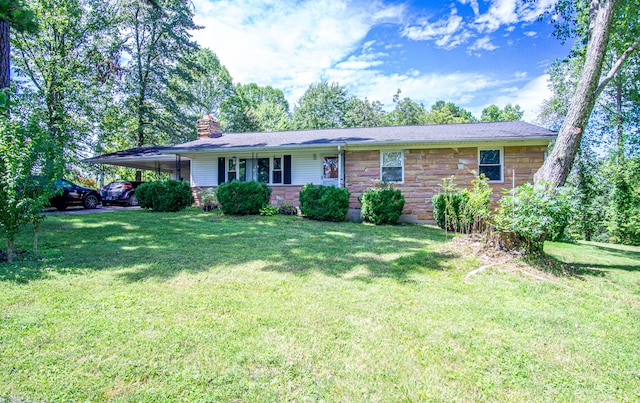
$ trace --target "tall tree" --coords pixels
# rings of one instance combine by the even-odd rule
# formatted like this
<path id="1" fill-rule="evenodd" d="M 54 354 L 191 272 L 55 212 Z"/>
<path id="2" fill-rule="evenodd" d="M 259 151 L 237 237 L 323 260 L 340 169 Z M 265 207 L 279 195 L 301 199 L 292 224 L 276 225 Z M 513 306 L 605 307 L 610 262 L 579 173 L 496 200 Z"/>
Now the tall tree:
<path id="1" fill-rule="evenodd" d="M 461 107 L 451 102 L 446 102 L 441 100 L 432 105 L 431 110 L 426 116 L 427 123 L 432 124 L 441 124 L 464 123 L 476 122 L 477 120 L 470 111 L 468 111 Z"/>
<path id="2" fill-rule="evenodd" d="M 343 127 L 343 118 L 346 111 L 346 107 L 348 99 L 348 93 L 345 87 L 336 82 L 330 83 L 324 81 L 316 84 L 311 84 L 295 106 L 292 116 L 292 120 L 296 129 L 305 129 L 338 128 Z"/>
<path id="3" fill-rule="evenodd" d="M 393 98 L 393 102 L 395 106 L 393 110 L 384 116 L 385 125 L 394 126 L 421 125 L 427 123 L 426 112 L 423 104 L 414 101 L 407 97 L 400 99 L 401 91 L 399 88 Z"/>
<path id="4" fill-rule="evenodd" d="M 563 33 L 571 33 L 571 26 L 576 34 L 582 34 L 582 39 L 586 44 L 584 61 L 577 87 L 573 95 L 566 117 L 558 135 L 554 148 L 534 177 L 536 183 L 549 183 L 553 186 L 561 186 L 565 183 L 580 145 L 581 139 L 598 96 L 615 76 L 628 57 L 640 47 L 640 37 L 638 33 L 638 7 L 634 0 L 591 0 L 586 8 L 584 3 L 575 4 L 570 0 L 559 1 L 557 8 L 558 15 L 563 15 L 569 23 Z M 614 36 L 624 49 L 605 76 L 601 79 L 603 64 L 610 43 L 613 21 L 628 21 L 633 25 L 625 29 L 616 23 Z M 577 18 L 574 12 L 576 4 L 578 9 Z"/>
<path id="5" fill-rule="evenodd" d="M 132 58 L 124 67 L 124 83 L 122 91 L 126 96 L 126 107 L 135 112 L 134 129 L 135 144 L 141 146 L 152 143 L 170 143 L 173 135 L 172 122 L 173 111 L 166 107 L 168 103 L 168 82 L 171 72 L 179 61 L 197 49 L 197 45 L 191 38 L 190 31 L 200 28 L 193 22 L 194 13 L 191 3 L 183 0 L 168 0 L 160 1 L 160 9 L 147 1 L 133 0 L 122 0 L 120 12 L 121 19 L 121 29 L 125 39 L 124 50 Z"/>
<path id="6" fill-rule="evenodd" d="M 35 88 L 35 95 L 41 100 L 42 118 L 46 125 L 49 135 L 59 151 L 59 157 L 73 158 L 78 145 L 82 143 L 86 132 L 91 125 L 84 110 L 89 95 L 86 89 L 97 81 L 97 76 L 105 72 L 102 54 L 103 36 L 109 37 L 105 29 L 109 21 L 110 11 L 108 2 L 102 2 L 71 0 L 31 0 L 29 7 L 33 11 L 39 28 L 37 33 L 23 32 L 16 34 L 13 41 L 15 51 L 12 56 L 17 74 L 29 80 L 29 87 Z"/>
<path id="7" fill-rule="evenodd" d="M 345 108 L 345 112 L 343 116 L 343 127 L 374 127 L 383 125 L 385 113 L 382 108 L 382 104 L 378 101 L 374 101 L 370 102 L 366 97 L 362 100 L 356 97 L 353 97 L 347 101 Z"/>
<path id="8" fill-rule="evenodd" d="M 234 94 L 232 79 L 228 71 L 220 62 L 215 53 L 206 48 L 202 48 L 182 59 L 171 74 L 169 81 L 169 100 L 176 105 L 173 109 L 176 129 L 182 133 L 181 137 L 186 141 L 196 137 L 196 121 L 206 115 L 212 115 L 216 120 L 220 121 L 222 103 Z"/>
<path id="9" fill-rule="evenodd" d="M 487 107 L 482 110 L 481 121 L 484 122 L 514 121 L 521 120 L 525 112 L 519 108 L 521 107 L 517 104 L 515 105 L 508 104 L 501 110 L 496 104 Z"/>
<path id="10" fill-rule="evenodd" d="M 282 91 L 269 86 L 261 87 L 254 83 L 245 85 L 237 84 L 234 88 L 233 96 L 229 97 L 222 103 L 221 108 L 220 120 L 223 131 L 234 132 L 251 132 L 285 130 L 289 129 L 288 104 Z"/>
<path id="11" fill-rule="evenodd" d="M 10 38 L 11 26 L 17 32 L 35 32 L 37 28 L 33 12 L 20 0 L 0 0 L 0 89 L 7 88 L 10 86 Z"/>

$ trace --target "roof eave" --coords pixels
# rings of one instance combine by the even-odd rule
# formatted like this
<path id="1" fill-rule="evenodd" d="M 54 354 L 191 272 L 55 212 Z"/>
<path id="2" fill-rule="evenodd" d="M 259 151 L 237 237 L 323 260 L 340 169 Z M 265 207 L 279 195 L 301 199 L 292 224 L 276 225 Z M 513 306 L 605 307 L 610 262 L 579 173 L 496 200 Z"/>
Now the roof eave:
<path id="1" fill-rule="evenodd" d="M 276 146 L 233 147 L 209 148 L 187 147 L 170 147 L 159 152 L 166 155 L 185 153 L 202 153 L 217 152 L 240 151 L 280 150 L 301 149 L 319 149 L 324 148 L 358 146 L 356 147 L 385 146 L 420 145 L 455 144 L 497 142 L 501 143 L 516 142 L 537 142 L 550 143 L 556 136 L 554 135 L 543 136 L 523 137 L 506 137 L 494 139 L 480 138 L 473 138 L 461 140 L 411 140 L 389 141 L 365 141 L 347 142 L 331 143 L 308 145 L 310 144 L 296 144 Z"/>

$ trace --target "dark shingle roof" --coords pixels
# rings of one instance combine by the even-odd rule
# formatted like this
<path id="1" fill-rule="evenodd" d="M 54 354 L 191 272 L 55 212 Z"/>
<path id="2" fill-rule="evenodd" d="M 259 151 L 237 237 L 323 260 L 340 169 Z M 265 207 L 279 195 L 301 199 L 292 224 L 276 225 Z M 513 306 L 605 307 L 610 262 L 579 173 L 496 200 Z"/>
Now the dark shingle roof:
<path id="1" fill-rule="evenodd" d="M 276 132 L 238 133 L 226 133 L 217 138 L 204 138 L 166 148 L 160 152 L 171 153 L 193 151 L 210 151 L 234 149 L 287 148 L 318 147 L 336 145 L 363 145 L 423 143 L 450 143 L 465 142 L 545 140 L 550 142 L 557 133 L 535 125 L 519 121 L 504 122 L 460 124 L 381 127 L 307 130 Z"/>
<path id="2" fill-rule="evenodd" d="M 136 147 L 111 153 L 105 154 L 87 159 L 93 162 L 100 162 L 100 160 L 108 160 L 123 158 L 144 158 L 155 157 L 163 155 L 161 151 L 171 147 L 163 146 L 157 146 L 154 145 L 150 146 L 144 146 Z"/>

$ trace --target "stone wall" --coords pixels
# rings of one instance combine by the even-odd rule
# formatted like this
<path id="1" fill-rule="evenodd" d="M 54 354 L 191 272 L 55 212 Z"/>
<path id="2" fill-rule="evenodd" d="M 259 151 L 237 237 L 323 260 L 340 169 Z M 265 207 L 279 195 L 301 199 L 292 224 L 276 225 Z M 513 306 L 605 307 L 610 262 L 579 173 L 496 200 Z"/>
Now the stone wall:
<path id="1" fill-rule="evenodd" d="M 473 147 L 455 148 L 405 150 L 405 164 L 404 183 L 392 186 L 401 190 L 406 202 L 402 220 L 413 222 L 430 222 L 434 220 L 431 198 L 441 190 L 442 179 L 455 176 L 454 183 L 459 187 L 469 186 L 474 177 L 472 171 L 478 171 L 477 148 Z M 504 147 L 504 182 L 490 184 L 494 190 L 492 198 L 495 208 L 504 188 L 511 188 L 514 169 L 516 186 L 526 182 L 531 182 L 536 171 L 543 163 L 546 146 L 521 146 L 519 147 Z M 380 177 L 380 151 L 346 151 L 346 183 L 351 193 L 350 208 L 360 209 L 359 198 L 365 189 L 379 185 Z"/>

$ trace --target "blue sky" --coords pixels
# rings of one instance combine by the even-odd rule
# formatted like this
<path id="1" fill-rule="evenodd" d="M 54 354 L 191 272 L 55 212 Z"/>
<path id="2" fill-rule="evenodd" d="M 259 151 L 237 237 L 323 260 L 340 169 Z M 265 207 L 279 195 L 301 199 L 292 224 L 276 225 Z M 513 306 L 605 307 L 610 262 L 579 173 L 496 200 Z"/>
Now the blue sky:
<path id="1" fill-rule="evenodd" d="M 194 0 L 197 23 L 205 28 L 194 33 L 194 37 L 201 45 L 214 51 L 237 83 L 267 85 L 283 90 L 292 107 L 310 84 L 323 80 L 340 82 L 352 95 L 382 102 L 389 110 L 392 106 L 392 97 L 400 87 L 402 94 L 428 107 L 439 99 L 454 102 L 479 116 L 483 108 L 491 104 L 503 107 L 506 103 L 519 104 L 525 111 L 525 120 L 533 123 L 542 101 L 550 96 L 545 71 L 554 59 L 567 56 L 570 46 L 561 44 L 552 34 L 553 27 L 548 20 L 538 22 L 538 16 L 556 1 L 550 0 L 527 2 L 522 0 L 392 1 L 374 1 L 318 0 L 314 1 Z"/>

